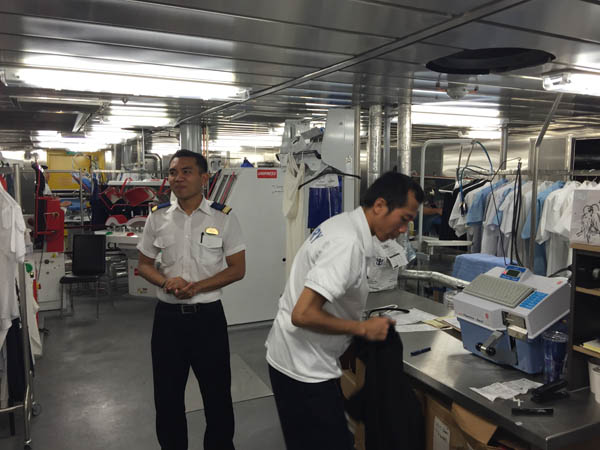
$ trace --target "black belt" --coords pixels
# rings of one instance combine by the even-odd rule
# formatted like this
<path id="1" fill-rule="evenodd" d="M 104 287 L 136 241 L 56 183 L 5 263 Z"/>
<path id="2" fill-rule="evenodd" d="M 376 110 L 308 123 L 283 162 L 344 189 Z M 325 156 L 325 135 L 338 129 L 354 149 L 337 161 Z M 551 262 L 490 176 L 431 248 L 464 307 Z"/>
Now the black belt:
<path id="1" fill-rule="evenodd" d="M 207 303 L 185 304 L 174 304 L 168 303 L 161 301 L 157 302 L 160 309 L 176 312 L 183 314 L 194 314 L 213 307 L 213 305 L 211 304 L 221 300 L 220 299 L 213 302 Z"/>

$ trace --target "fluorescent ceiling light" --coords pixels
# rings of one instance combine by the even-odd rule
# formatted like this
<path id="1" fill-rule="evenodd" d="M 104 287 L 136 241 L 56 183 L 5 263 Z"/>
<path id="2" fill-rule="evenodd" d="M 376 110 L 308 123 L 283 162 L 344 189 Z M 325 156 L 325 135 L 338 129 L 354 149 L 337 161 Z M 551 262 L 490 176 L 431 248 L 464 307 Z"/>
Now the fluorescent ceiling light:
<path id="1" fill-rule="evenodd" d="M 472 129 L 463 133 L 461 132 L 458 133 L 460 138 L 484 139 L 501 139 L 501 131 L 491 130 L 478 130 Z"/>
<path id="2" fill-rule="evenodd" d="M 128 131 L 110 132 L 93 131 L 81 136 L 64 136 L 58 132 L 48 131 L 38 131 L 31 134 L 31 140 L 36 148 L 57 149 L 64 149 L 75 152 L 93 152 L 107 148 L 111 145 L 136 136 L 136 133 Z"/>
<path id="3" fill-rule="evenodd" d="M 448 102 L 450 105 L 444 103 L 412 105 L 412 113 L 428 113 L 432 114 L 457 115 L 483 117 L 499 117 L 499 110 L 496 108 L 488 108 L 465 106 L 457 106 L 457 102 Z"/>
<path id="4" fill-rule="evenodd" d="M 152 77 L 91 72 L 37 68 L 18 68 L 11 71 L 12 76 L 8 80 L 10 85 L 14 82 L 19 82 L 29 86 L 58 90 L 67 90 L 93 92 L 103 92 L 124 95 L 132 95 L 175 98 L 188 98 L 208 100 L 244 100 L 248 98 L 248 90 L 236 86 L 195 80 L 179 79 L 156 78 Z"/>
<path id="5" fill-rule="evenodd" d="M 544 90 L 587 95 L 600 96 L 600 74 L 588 72 L 560 72 L 558 73 L 552 73 L 543 75 L 543 86 Z"/>
<path id="6" fill-rule="evenodd" d="M 148 117 L 128 116 L 111 115 L 101 117 L 101 123 L 106 125 L 124 128 L 133 127 L 163 127 L 173 125 L 175 120 L 167 117 Z"/>
<path id="7" fill-rule="evenodd" d="M 61 55 L 42 55 L 38 54 L 26 56 L 22 61 L 25 66 L 40 68 L 103 73 L 117 73 L 127 75 L 176 79 L 189 80 L 217 83 L 235 83 L 235 73 L 227 71 L 210 70 L 176 66 L 152 64 L 136 62 L 105 60 L 98 58 L 90 58 Z"/>

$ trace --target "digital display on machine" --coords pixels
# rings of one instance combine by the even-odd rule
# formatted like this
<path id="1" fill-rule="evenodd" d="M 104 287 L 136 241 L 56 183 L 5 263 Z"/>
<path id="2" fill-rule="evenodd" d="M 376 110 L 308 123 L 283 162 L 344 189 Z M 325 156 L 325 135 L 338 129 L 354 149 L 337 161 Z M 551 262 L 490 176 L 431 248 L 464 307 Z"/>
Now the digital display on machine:
<path id="1" fill-rule="evenodd" d="M 505 271 L 505 275 L 512 277 L 516 277 L 516 278 L 520 277 L 521 273 L 520 271 L 512 269 L 509 269 Z"/>

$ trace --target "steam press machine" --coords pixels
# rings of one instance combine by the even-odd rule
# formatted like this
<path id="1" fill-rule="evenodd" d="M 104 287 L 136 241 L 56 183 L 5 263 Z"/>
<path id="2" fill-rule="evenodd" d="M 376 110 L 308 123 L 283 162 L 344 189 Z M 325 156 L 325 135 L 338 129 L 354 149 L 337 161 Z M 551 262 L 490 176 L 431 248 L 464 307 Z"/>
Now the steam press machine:
<path id="1" fill-rule="evenodd" d="M 543 370 L 544 362 L 541 334 L 555 325 L 562 318 L 569 313 L 570 301 L 570 289 L 567 279 L 562 277 L 550 278 L 533 274 L 526 268 L 510 265 L 505 268 L 497 267 L 477 277 L 461 292 L 454 297 L 454 307 L 460 324 L 464 348 L 477 355 L 500 364 L 509 365 L 530 374 L 538 373 Z"/>

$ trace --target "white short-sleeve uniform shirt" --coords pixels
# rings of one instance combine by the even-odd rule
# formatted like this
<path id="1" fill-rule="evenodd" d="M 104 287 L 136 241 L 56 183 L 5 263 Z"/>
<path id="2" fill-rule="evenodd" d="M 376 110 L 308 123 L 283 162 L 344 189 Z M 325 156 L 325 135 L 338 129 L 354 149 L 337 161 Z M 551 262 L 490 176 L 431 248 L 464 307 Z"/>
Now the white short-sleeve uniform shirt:
<path id="1" fill-rule="evenodd" d="M 187 215 L 177 202 L 152 212 L 146 222 L 142 238 L 138 244 L 137 249 L 148 257 L 155 259 L 161 254 L 159 271 L 167 278 L 180 277 L 187 281 L 196 282 L 212 277 L 226 267 L 225 258 L 246 249 L 240 225 L 233 212 L 226 214 L 211 207 L 212 202 L 203 198 L 201 204 L 191 215 Z M 157 287 L 157 297 L 162 301 L 169 303 L 208 303 L 221 299 L 222 289 L 197 294 L 190 299 L 181 300 Z"/>
<path id="2" fill-rule="evenodd" d="M 294 326 L 291 320 L 291 314 L 302 291 L 306 287 L 316 291 L 326 299 L 324 310 L 336 317 L 351 320 L 360 320 L 365 306 L 369 290 L 367 279 L 367 258 L 373 257 L 373 239 L 363 209 L 360 207 L 349 213 L 343 213 L 329 219 L 319 226 L 303 244 L 296 255 L 284 292 L 279 301 L 279 308 L 272 327 L 266 342 L 268 363 L 277 370 L 298 381 L 314 383 L 339 378 L 341 373 L 338 359 L 349 345 L 352 336 L 320 333 Z"/>

